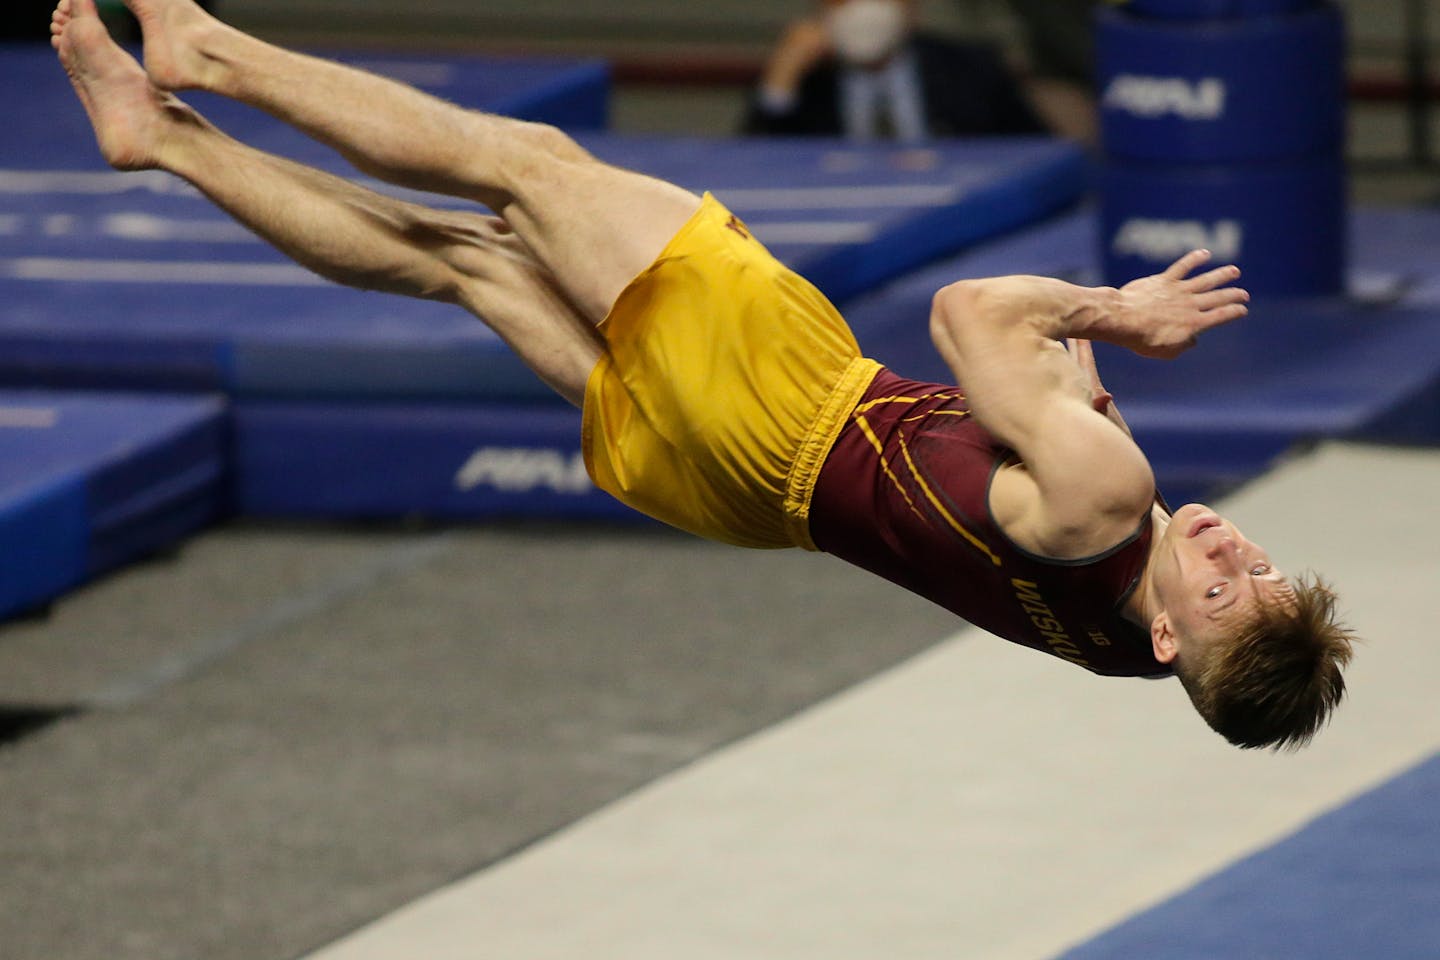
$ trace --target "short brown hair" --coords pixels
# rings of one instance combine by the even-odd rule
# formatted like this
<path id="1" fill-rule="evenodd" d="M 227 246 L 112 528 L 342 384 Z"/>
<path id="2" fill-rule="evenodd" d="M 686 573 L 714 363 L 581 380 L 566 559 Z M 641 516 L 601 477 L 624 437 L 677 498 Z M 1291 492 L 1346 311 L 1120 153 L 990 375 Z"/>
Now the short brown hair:
<path id="1" fill-rule="evenodd" d="M 1262 602 L 1245 622 L 1205 651 L 1198 662 L 1177 658 L 1175 670 L 1198 712 L 1215 731 L 1240 748 L 1295 749 L 1307 744 L 1322 727 L 1345 693 L 1342 669 L 1351 658 L 1354 639 L 1346 626 L 1337 619 L 1335 593 L 1316 575 L 1293 580 L 1295 595 L 1291 603 Z"/>

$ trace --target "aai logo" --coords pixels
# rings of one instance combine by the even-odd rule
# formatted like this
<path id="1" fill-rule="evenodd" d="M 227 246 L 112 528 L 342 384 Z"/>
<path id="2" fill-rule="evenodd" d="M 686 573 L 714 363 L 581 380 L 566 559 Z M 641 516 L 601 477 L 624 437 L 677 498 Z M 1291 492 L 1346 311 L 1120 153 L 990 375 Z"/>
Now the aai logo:
<path id="1" fill-rule="evenodd" d="M 544 448 L 508 447 L 482 447 L 472 454 L 455 476 L 456 489 L 467 492 L 480 487 L 489 487 L 504 493 L 525 493 L 544 488 L 560 494 L 579 495 L 588 493 L 594 489 L 585 467 L 582 454 Z"/>
<path id="2" fill-rule="evenodd" d="M 1192 81 L 1185 78 L 1118 74 L 1107 85 L 1102 101 L 1103 108 L 1130 113 L 1144 119 L 1156 119 L 1170 114 L 1188 121 L 1212 121 L 1220 119 L 1226 110 L 1227 86 L 1221 78 L 1207 77 Z"/>
<path id="3" fill-rule="evenodd" d="M 1244 237 L 1243 227 L 1238 221 L 1227 219 L 1208 224 L 1198 220 L 1172 220 L 1134 217 L 1125 221 L 1116 232 L 1111 243 L 1111 251 L 1118 256 L 1137 256 L 1144 259 L 1168 264 L 1191 250 L 1209 249 L 1215 262 L 1232 262 L 1240 258 Z"/>

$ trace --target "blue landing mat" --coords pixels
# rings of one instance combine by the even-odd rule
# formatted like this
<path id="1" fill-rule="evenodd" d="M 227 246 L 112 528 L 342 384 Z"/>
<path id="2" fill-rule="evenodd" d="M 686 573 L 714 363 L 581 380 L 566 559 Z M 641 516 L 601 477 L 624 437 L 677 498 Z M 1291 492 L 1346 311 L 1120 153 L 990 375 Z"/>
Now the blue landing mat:
<path id="1" fill-rule="evenodd" d="M 1096 347 L 1101 373 L 1154 466 L 1162 490 L 1173 503 L 1214 498 L 1256 475 L 1298 444 L 1320 438 L 1339 437 L 1414 443 L 1440 443 L 1440 275 L 1431 254 L 1440 240 L 1440 212 L 1361 209 L 1353 215 L 1355 246 L 1350 298 L 1255 302 L 1247 319 L 1206 335 L 1198 347 L 1172 363 L 1147 361 L 1103 344 Z M 1082 283 L 1099 282 L 1092 219 L 1079 213 L 1041 225 L 914 274 L 849 306 L 846 313 L 865 351 L 909 376 L 946 381 L 953 378 L 930 346 L 926 321 L 933 291 L 953 280 L 1015 272 L 1056 276 Z"/>
<path id="2" fill-rule="evenodd" d="M 241 401 L 234 409 L 236 506 L 242 514 L 271 517 L 382 518 L 410 515 L 459 519 L 478 519 L 513 516 L 597 520 L 645 520 L 590 484 L 580 452 L 580 413 L 569 406 L 456 405 L 450 406 L 298 404 Z"/>
<path id="3" fill-rule="evenodd" d="M 69 394 L 41 391 L 0 391 L 0 618 L 38 606 L 88 578 L 165 546 L 213 521 L 223 510 L 225 495 L 225 404 L 220 398 Z"/>
<path id="4" fill-rule="evenodd" d="M 453 307 L 337 288 L 288 263 L 177 181 L 164 175 L 0 170 L 0 383 L 222 391 L 233 395 L 296 398 L 554 400 L 492 333 Z M 782 257 L 838 297 L 858 293 L 938 256 L 1040 219 L 1075 200 L 1083 187 L 1084 159 L 1074 146 L 1043 140 L 953 143 L 930 150 L 860 149 L 808 142 L 630 139 L 594 136 L 581 139 L 600 156 L 697 188 L 712 188 Z"/>
<path id="5" fill-rule="evenodd" d="M 1356 960 L 1434 960 L 1440 945 L 1440 793 L 1440 755 L 1311 823 L 1281 843 L 1246 859 L 1062 956 L 1064 960 L 1130 960 L 1149 957 L 1170 960 Z"/>
<path id="6" fill-rule="evenodd" d="M 515 381 L 534 394 L 535 382 L 492 336 L 451 308 L 341 290 L 288 263 L 220 214 L 183 183 L 163 174 L 119 174 L 104 170 L 86 118 L 49 48 L 30 44 L 0 46 L 0 89 L 27 91 L 0 104 L 0 265 L 0 382 L 22 385 L 150 390 L 263 392 L 297 387 L 325 394 L 371 384 L 379 394 L 416 390 L 443 397 L 458 385 L 488 383 L 503 397 Z M 609 93 L 609 68 L 599 61 L 434 57 L 366 53 L 339 57 L 467 106 L 581 130 L 605 127 Z M 186 95 L 229 132 L 257 146 L 341 173 L 349 170 L 338 155 L 263 114 L 221 98 Z"/>

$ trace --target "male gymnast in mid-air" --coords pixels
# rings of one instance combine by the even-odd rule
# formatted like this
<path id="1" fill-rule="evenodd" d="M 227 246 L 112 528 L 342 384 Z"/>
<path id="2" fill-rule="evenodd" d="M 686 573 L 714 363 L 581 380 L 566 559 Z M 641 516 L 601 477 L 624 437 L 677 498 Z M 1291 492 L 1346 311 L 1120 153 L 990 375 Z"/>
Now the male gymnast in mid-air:
<path id="1" fill-rule="evenodd" d="M 1088 342 L 1100 339 L 1157 359 L 1179 355 L 1206 329 L 1245 316 L 1247 297 L 1232 266 L 1191 275 L 1209 256 L 1195 250 L 1161 273 L 1115 288 L 1084 288 L 1049 278 L 1018 276 L 956 282 L 934 295 L 931 337 L 961 387 L 912 382 L 863 356 L 842 317 L 812 285 L 781 265 L 715 198 L 600 162 L 557 129 L 462 109 L 388 79 L 272 46 L 219 22 L 189 0 L 124 0 L 144 30 L 144 68 L 110 39 L 91 0 L 60 0 L 52 21 L 53 45 L 91 119 L 103 157 L 117 169 L 163 169 L 185 179 L 240 222 L 304 266 L 341 284 L 455 303 L 484 320 L 552 389 L 583 410 L 582 447 L 594 483 L 636 509 L 702 537 L 752 547 L 826 550 L 922 595 L 995 634 L 1109 676 L 1177 676 L 1206 723 L 1238 747 L 1294 747 L 1310 740 L 1342 697 L 1352 639 L 1335 618 L 1335 595 L 1316 578 L 1287 580 L 1261 547 L 1208 507 L 1190 503 L 1171 514 L 1156 494 L 1152 470 L 1099 381 Z M 187 89 L 213 91 L 262 109 L 336 149 L 361 171 L 391 184 L 472 199 L 493 213 L 443 211 L 399 200 L 233 141 L 170 93 Z"/>

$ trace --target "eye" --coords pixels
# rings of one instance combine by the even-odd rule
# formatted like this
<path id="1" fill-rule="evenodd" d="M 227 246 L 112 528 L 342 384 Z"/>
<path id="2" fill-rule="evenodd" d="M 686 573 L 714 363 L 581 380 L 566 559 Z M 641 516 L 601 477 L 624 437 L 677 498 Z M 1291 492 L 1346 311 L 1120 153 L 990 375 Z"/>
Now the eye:
<path id="1" fill-rule="evenodd" d="M 1262 576 L 1271 572 L 1272 568 L 1268 563 L 1260 562 L 1251 567 L 1250 572 L 1252 576 Z"/>
<path id="2" fill-rule="evenodd" d="M 1207 591 L 1205 595 L 1207 599 L 1213 599 L 1220 596 L 1224 590 L 1224 584 L 1214 586 Z"/>

